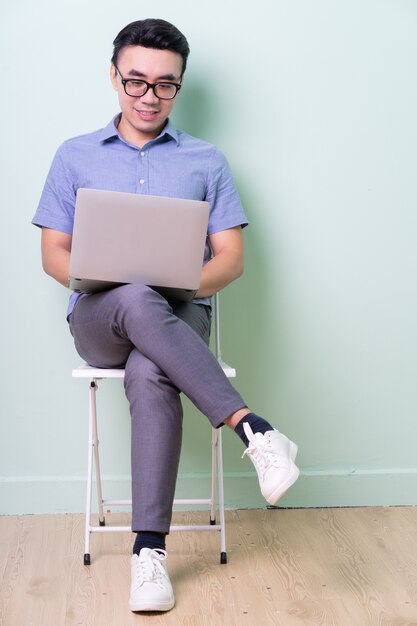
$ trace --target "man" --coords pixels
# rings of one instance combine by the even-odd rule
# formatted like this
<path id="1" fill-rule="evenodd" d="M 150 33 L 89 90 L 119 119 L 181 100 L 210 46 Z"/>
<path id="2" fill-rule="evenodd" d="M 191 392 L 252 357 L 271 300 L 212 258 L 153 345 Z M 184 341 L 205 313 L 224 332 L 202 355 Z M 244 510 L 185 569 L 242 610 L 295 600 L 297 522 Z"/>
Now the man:
<path id="1" fill-rule="evenodd" d="M 240 276 L 243 270 L 242 228 L 247 223 L 225 157 L 211 145 L 174 128 L 169 118 L 182 83 L 189 51 L 187 40 L 174 26 L 162 20 L 147 19 L 129 24 L 116 36 L 110 72 L 111 83 L 118 95 L 121 112 L 103 129 L 65 142 L 58 150 L 50 170 L 33 223 L 42 227 L 42 257 L 44 270 L 66 287 L 68 279 L 74 209 L 77 188 L 88 187 L 146 194 L 207 200 L 211 206 L 208 230 L 208 241 L 199 291 L 192 303 L 167 302 L 159 293 L 144 285 L 126 285 L 95 294 L 71 294 L 67 317 L 77 351 L 90 364 L 99 367 L 125 367 L 125 393 L 130 404 L 132 424 L 132 530 L 137 534 L 133 549 L 130 606 L 132 611 L 167 611 L 175 605 L 174 595 L 166 568 L 165 538 L 169 531 L 181 444 L 182 414 L 180 392 L 184 392 L 217 428 L 225 424 L 235 430 L 247 447 L 246 452 L 256 467 L 263 496 L 273 505 L 295 481 L 300 473 L 294 462 L 298 447 L 262 418 L 252 413 L 236 390 L 231 386 L 208 347 L 210 323 L 210 296 Z"/>

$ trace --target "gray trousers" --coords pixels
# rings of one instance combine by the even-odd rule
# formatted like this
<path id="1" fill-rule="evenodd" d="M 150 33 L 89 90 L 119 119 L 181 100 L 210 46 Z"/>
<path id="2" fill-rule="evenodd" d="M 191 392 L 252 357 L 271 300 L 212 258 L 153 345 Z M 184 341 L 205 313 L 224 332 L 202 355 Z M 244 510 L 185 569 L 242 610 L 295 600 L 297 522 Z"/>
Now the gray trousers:
<path id="1" fill-rule="evenodd" d="M 169 303 L 151 288 L 141 285 L 125 285 L 108 291 L 81 297 L 77 302 L 69 321 L 76 348 L 81 357 L 92 366 L 107 368 L 125 367 L 124 387 L 130 408 L 132 426 L 131 449 L 132 475 L 132 531 L 145 530 L 168 533 L 170 524 L 182 439 L 182 409 L 179 392 L 184 392 L 201 412 L 206 415 L 213 427 L 219 427 L 227 417 L 245 406 L 243 399 L 232 386 L 208 347 L 210 318 L 207 307 L 190 303 Z"/>

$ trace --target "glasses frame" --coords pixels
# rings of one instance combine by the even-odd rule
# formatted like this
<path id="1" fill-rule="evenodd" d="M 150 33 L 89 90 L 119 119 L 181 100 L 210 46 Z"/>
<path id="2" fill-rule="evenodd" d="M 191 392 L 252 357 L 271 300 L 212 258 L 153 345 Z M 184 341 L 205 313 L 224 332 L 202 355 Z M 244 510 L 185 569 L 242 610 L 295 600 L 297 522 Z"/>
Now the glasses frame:
<path id="1" fill-rule="evenodd" d="M 151 88 L 156 98 L 163 100 L 173 100 L 177 95 L 182 86 L 181 84 L 169 81 L 159 81 L 155 83 L 150 83 L 142 79 L 137 79 L 131 78 L 127 79 L 122 76 L 119 70 L 115 64 L 114 66 L 123 86 L 125 94 L 131 97 L 143 97 Z M 127 92 L 126 84 L 130 82 L 140 82 L 146 85 L 145 91 L 140 95 L 134 95 Z M 171 97 L 162 97 L 158 96 L 155 90 L 159 85 L 170 85 L 175 86 L 176 90 L 175 94 Z"/>

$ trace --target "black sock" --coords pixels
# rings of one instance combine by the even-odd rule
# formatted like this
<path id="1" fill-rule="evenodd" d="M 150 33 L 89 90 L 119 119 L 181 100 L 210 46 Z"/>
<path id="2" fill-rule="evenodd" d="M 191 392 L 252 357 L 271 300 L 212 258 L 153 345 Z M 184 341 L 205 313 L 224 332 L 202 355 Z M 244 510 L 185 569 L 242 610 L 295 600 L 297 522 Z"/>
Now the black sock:
<path id="1" fill-rule="evenodd" d="M 247 448 L 249 442 L 244 431 L 243 425 L 246 421 L 248 423 L 254 433 L 259 432 L 263 434 L 266 432 L 274 429 L 266 420 L 259 416 L 253 413 L 249 413 L 238 423 L 234 430 L 241 439 Z"/>
<path id="2" fill-rule="evenodd" d="M 165 550 L 165 539 L 166 535 L 162 533 L 150 531 L 141 531 L 137 533 L 137 534 L 133 549 L 133 554 L 139 555 L 141 549 L 145 547 L 145 548 Z"/>

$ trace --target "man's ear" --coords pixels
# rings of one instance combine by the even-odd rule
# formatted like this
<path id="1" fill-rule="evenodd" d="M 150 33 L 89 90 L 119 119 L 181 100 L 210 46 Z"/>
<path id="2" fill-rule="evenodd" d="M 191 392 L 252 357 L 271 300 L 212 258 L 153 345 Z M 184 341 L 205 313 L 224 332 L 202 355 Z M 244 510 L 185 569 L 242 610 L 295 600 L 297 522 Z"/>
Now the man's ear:
<path id="1" fill-rule="evenodd" d="M 117 74 L 116 69 L 113 63 L 112 63 L 110 67 L 110 77 L 113 87 L 113 88 L 116 92 L 118 89 L 118 78 Z"/>

